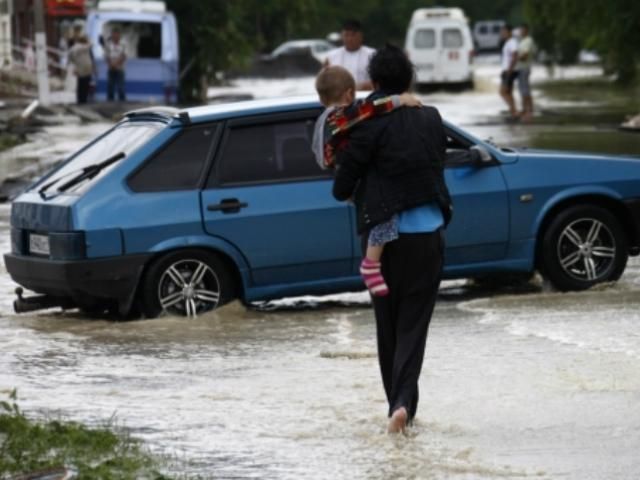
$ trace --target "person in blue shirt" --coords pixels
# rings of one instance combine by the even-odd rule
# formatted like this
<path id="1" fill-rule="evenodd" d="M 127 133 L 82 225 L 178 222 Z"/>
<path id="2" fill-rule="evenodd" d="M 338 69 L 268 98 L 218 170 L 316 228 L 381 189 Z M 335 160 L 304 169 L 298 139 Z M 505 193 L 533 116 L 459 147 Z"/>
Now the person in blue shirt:
<path id="1" fill-rule="evenodd" d="M 362 235 L 364 252 L 371 231 L 378 225 L 396 218 L 397 238 L 385 244 L 380 263 L 381 273 L 389 287 L 388 296 L 371 296 L 376 319 L 378 354 L 383 383 L 389 406 L 389 433 L 401 433 L 416 415 L 418 400 L 418 381 L 424 356 L 427 334 L 442 274 L 444 247 L 443 230 L 451 219 L 452 203 L 444 178 L 446 136 L 440 115 L 433 106 L 396 110 L 364 122 L 351 132 L 348 144 L 336 152 L 336 168 L 333 189 L 334 198 L 343 201 L 353 199 L 356 208 L 358 232 Z M 413 66 L 402 50 L 392 45 L 388 45 L 375 53 L 371 60 L 369 71 L 375 89 L 369 98 L 374 99 L 408 91 L 413 79 Z"/>

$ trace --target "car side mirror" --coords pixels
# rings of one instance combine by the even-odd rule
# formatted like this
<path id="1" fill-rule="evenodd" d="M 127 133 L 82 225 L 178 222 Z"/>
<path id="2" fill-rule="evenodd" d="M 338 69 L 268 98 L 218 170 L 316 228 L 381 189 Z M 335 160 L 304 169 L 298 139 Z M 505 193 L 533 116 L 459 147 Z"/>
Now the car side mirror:
<path id="1" fill-rule="evenodd" d="M 469 150 L 473 163 L 479 166 L 484 166 L 492 164 L 494 161 L 494 159 L 490 152 L 480 145 L 473 145 Z"/>

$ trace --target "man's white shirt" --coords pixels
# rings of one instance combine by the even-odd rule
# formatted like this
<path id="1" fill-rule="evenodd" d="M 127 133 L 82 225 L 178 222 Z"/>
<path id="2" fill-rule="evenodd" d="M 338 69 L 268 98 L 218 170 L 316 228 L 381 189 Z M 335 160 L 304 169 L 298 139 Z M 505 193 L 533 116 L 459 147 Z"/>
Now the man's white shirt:
<path id="1" fill-rule="evenodd" d="M 328 53 L 327 58 L 330 65 L 338 65 L 343 67 L 349 71 L 354 77 L 356 84 L 370 81 L 368 70 L 369 63 L 372 56 L 375 52 L 375 49 L 363 45 L 357 51 L 348 51 L 344 46 L 333 50 Z"/>
<path id="2" fill-rule="evenodd" d="M 514 53 L 518 52 L 518 40 L 512 36 L 504 45 L 502 51 L 502 71 L 507 71 L 511 64 L 513 57 Z"/>

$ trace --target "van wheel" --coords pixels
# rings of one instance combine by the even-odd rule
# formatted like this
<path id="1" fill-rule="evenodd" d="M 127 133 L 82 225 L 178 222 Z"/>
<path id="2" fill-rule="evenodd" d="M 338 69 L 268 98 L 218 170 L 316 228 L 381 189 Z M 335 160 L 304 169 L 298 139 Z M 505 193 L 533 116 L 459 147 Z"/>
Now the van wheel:
<path id="1" fill-rule="evenodd" d="M 144 277 L 140 295 L 140 300 L 142 313 L 148 318 L 155 318 L 164 312 L 169 315 L 193 317 L 224 305 L 233 299 L 234 286 L 232 277 L 223 261 L 216 255 L 202 250 L 182 250 L 167 254 L 154 262 L 149 268 Z"/>
<path id="2" fill-rule="evenodd" d="M 540 264 L 542 273 L 554 287 L 562 291 L 587 289 L 598 283 L 618 280 L 624 271 L 628 257 L 628 242 L 625 232 L 617 218 L 608 210 L 595 206 L 573 206 L 558 214 L 543 235 Z"/>

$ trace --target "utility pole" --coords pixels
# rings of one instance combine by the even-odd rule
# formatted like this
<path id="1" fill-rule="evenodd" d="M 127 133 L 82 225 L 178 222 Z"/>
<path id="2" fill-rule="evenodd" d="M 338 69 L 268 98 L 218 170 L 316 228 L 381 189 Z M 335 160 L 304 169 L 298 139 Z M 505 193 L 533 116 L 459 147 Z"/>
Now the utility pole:
<path id="1" fill-rule="evenodd" d="M 39 101 L 43 105 L 48 105 L 50 102 L 50 94 L 48 68 L 47 46 L 46 39 L 43 0 L 34 0 L 35 29 L 36 63 L 38 90 Z"/>

